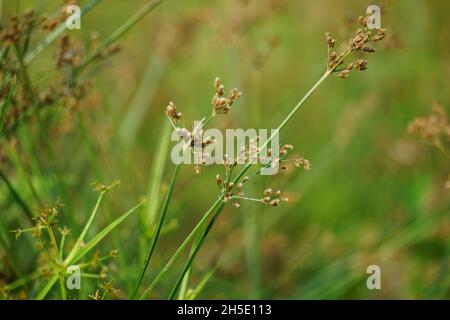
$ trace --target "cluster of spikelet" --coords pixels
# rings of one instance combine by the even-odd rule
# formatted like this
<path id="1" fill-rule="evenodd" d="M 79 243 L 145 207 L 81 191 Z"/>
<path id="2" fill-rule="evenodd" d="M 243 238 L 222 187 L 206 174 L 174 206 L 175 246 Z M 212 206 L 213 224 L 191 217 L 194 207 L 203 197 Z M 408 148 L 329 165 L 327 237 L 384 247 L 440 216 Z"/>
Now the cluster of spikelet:
<path id="1" fill-rule="evenodd" d="M 363 71 L 367 69 L 368 60 L 361 59 L 351 62 L 343 68 L 341 66 L 345 64 L 345 59 L 350 53 L 355 52 L 370 54 L 375 52 L 375 50 L 370 44 L 370 42 L 376 42 L 385 38 L 386 32 L 385 28 L 374 31 L 367 28 L 367 17 L 359 17 L 359 22 L 361 26 L 350 40 L 348 44 L 339 54 L 334 51 L 336 40 L 334 40 L 328 31 L 325 35 L 325 39 L 328 49 L 328 63 L 327 67 L 328 71 L 336 74 L 340 78 L 347 78 L 352 70 Z"/>

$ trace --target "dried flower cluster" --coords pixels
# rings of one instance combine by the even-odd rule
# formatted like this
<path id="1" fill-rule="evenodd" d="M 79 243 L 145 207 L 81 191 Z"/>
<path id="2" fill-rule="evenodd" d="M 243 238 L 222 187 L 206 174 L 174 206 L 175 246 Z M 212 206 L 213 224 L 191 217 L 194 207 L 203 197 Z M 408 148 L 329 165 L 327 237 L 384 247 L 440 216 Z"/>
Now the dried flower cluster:
<path id="1" fill-rule="evenodd" d="M 58 68 L 67 67 L 75 67 L 79 65 L 81 58 L 81 50 L 73 48 L 71 45 L 69 35 L 65 35 L 60 38 L 59 42 L 58 51 L 56 55 L 56 64 Z"/>
<path id="2" fill-rule="evenodd" d="M 224 96 L 224 86 L 220 83 L 220 79 L 216 78 L 214 82 L 214 88 L 215 86 L 216 93 L 213 98 L 211 103 L 213 107 L 213 114 L 227 114 L 231 108 L 232 104 L 240 98 L 241 94 L 236 88 L 230 90 L 227 97 Z"/>
<path id="3" fill-rule="evenodd" d="M 40 21 L 40 26 L 41 30 L 46 31 L 53 31 L 55 28 L 66 20 L 68 16 L 65 10 L 61 9 L 57 14 L 53 16 L 45 15 L 41 16 Z"/>
<path id="4" fill-rule="evenodd" d="M 165 114 L 175 123 L 178 123 L 182 118 L 182 113 L 177 111 L 177 108 L 175 104 L 174 104 L 171 100 L 166 108 Z"/>
<path id="5" fill-rule="evenodd" d="M 89 83 L 89 79 L 81 79 L 77 75 L 77 69 L 86 57 L 85 51 L 94 57 L 92 61 L 106 58 L 118 51 L 118 46 L 110 46 L 97 51 L 89 52 L 72 44 L 68 35 L 64 35 L 59 39 L 57 51 L 55 57 L 57 68 L 59 72 L 53 84 L 43 87 L 35 85 L 32 78 L 27 69 L 31 38 L 37 34 L 36 30 L 39 26 L 39 18 L 32 9 L 21 15 L 11 17 L 10 20 L 0 25 L 0 101 L 7 102 L 1 115 L 0 132 L 10 137 L 15 131 L 18 126 L 44 108 L 54 105 L 73 107 L 78 106 L 80 102 L 86 95 L 86 89 Z M 42 17 L 40 23 L 41 30 L 40 35 L 45 36 L 62 23 L 67 16 L 64 9 L 56 18 Z M 95 40 L 93 37 L 91 48 L 96 50 Z"/>
<path id="6" fill-rule="evenodd" d="M 303 169 L 307 171 L 311 170 L 311 166 L 310 161 L 304 158 L 297 158 L 299 159 L 295 159 L 295 165 L 296 167 L 300 167 L 305 168 Z"/>
<path id="7" fill-rule="evenodd" d="M 4 28 L 0 25 L 0 38 L 2 42 L 7 43 L 18 43 L 23 37 L 28 35 L 32 28 L 35 22 L 35 12 L 32 10 L 30 10 L 25 12 L 22 16 L 15 16 L 11 17 L 9 27 Z"/>
<path id="8" fill-rule="evenodd" d="M 33 219 L 35 222 L 35 226 L 24 230 L 20 229 L 10 231 L 15 234 L 16 240 L 25 232 L 31 232 L 32 236 L 36 239 L 36 246 L 46 260 L 50 260 L 53 263 L 60 263 L 58 250 L 59 249 L 56 243 L 55 230 L 55 226 L 57 223 L 57 218 L 64 204 L 58 199 L 53 205 L 45 204 L 42 209 L 36 210 L 38 214 Z M 49 245 L 47 245 L 47 241 L 43 238 L 42 230 L 46 230 L 48 235 Z M 62 230 L 66 235 L 70 232 L 67 228 L 63 228 Z"/>
<path id="9" fill-rule="evenodd" d="M 120 185 L 120 181 L 118 180 L 114 180 L 110 185 L 106 185 L 99 182 L 93 182 L 92 185 L 94 191 L 99 192 L 105 192 L 109 191 L 114 188 Z"/>
<path id="10" fill-rule="evenodd" d="M 408 126 L 408 132 L 418 136 L 428 143 L 435 147 L 450 160 L 450 122 L 447 114 L 441 105 L 435 102 L 433 109 L 434 113 L 427 117 L 422 117 L 414 119 Z M 444 186 L 446 189 L 450 189 L 450 173 Z"/>
<path id="11" fill-rule="evenodd" d="M 441 105 L 435 104 L 433 108 L 434 112 L 433 114 L 427 117 L 422 117 L 414 119 L 408 126 L 408 132 L 412 134 L 417 135 L 428 142 L 433 144 L 438 143 L 443 143 L 442 139 L 450 140 L 450 123 L 447 115 L 445 111 Z"/>
<path id="12" fill-rule="evenodd" d="M 380 29 L 375 32 L 367 28 L 367 17 L 359 17 L 359 22 L 362 28 L 358 29 L 353 37 L 350 39 L 349 43 L 339 54 L 334 51 L 336 41 L 328 31 L 325 35 L 325 40 L 328 50 L 328 61 L 327 70 L 331 73 L 335 73 L 340 78 L 347 78 L 352 70 L 363 71 L 367 69 L 367 61 L 362 58 L 348 64 L 343 68 L 338 68 L 345 63 L 345 59 L 351 52 L 368 53 L 374 53 L 375 49 L 368 43 L 372 42 L 376 42 L 381 40 L 385 37 L 386 31 L 385 29 Z"/>
<path id="13" fill-rule="evenodd" d="M 182 113 L 178 111 L 175 102 L 170 101 L 166 108 L 165 113 L 178 135 L 184 142 L 185 150 L 190 149 L 196 159 L 195 163 L 200 163 L 195 166 L 195 172 L 200 173 L 200 166 L 206 164 L 209 154 L 202 152 L 204 148 L 214 142 L 211 137 L 203 137 L 203 133 L 207 125 L 219 114 L 227 114 L 232 104 L 238 100 L 241 94 L 237 89 L 232 89 L 229 93 L 227 97 L 224 97 L 224 87 L 220 83 L 220 79 L 216 78 L 213 82 L 216 92 L 212 100 L 212 114 L 208 119 L 204 119 L 191 131 L 186 128 L 177 126 L 177 124 L 181 122 L 183 118 Z M 194 153 L 194 146 L 200 146 L 202 151 Z"/>
<path id="14" fill-rule="evenodd" d="M 300 167 L 307 171 L 311 169 L 310 161 L 302 157 L 298 158 L 288 158 L 288 153 L 294 149 L 294 147 L 290 144 L 285 144 L 280 150 L 279 152 L 281 157 L 272 159 L 271 163 L 270 164 L 272 167 L 279 166 L 282 170 L 286 170 L 288 167 L 288 163 L 293 162 L 295 167 L 300 168 Z M 272 151 L 269 147 L 268 151 L 268 155 L 270 156 L 272 155 Z"/>
<path id="15" fill-rule="evenodd" d="M 252 139 L 238 151 L 236 158 L 232 159 L 225 153 L 223 161 L 225 172 L 224 180 L 218 173 L 215 178 L 217 184 L 223 197 L 223 201 L 227 202 L 232 199 L 236 200 L 240 199 L 260 202 L 266 205 L 274 206 L 278 206 L 282 200 L 287 201 L 287 199 L 281 197 L 281 192 L 279 191 L 273 193 L 267 192 L 272 189 L 267 189 L 263 197 L 259 199 L 245 197 L 243 191 L 243 187 L 250 177 L 246 176 L 237 182 L 232 182 L 232 173 L 234 168 L 240 163 L 260 163 L 262 168 L 281 166 L 281 169 L 287 169 L 287 163 L 293 161 L 295 167 L 301 167 L 307 170 L 311 169 L 309 161 L 303 158 L 288 159 L 288 153 L 293 150 L 292 144 L 285 144 L 279 151 L 279 157 L 272 158 L 272 149 L 267 149 L 267 156 L 260 155 L 260 147 L 258 146 L 259 138 Z M 219 78 L 215 78 L 213 84 L 216 92 L 212 100 L 213 111 L 209 119 L 204 119 L 191 131 L 186 128 L 181 128 L 176 126 L 182 119 L 182 114 L 177 109 L 175 103 L 170 102 L 165 111 L 177 134 L 183 141 L 184 149 L 192 152 L 196 158 L 195 172 L 199 174 L 201 165 L 205 165 L 210 155 L 204 152 L 203 148 L 215 141 L 209 137 L 203 137 L 203 132 L 207 124 L 218 114 L 228 114 L 232 104 L 238 100 L 241 94 L 237 89 L 231 89 L 227 97 L 224 96 L 224 87 L 221 83 Z M 240 208 L 240 204 L 235 201 L 231 204 L 236 208 Z M 194 146 L 199 146 L 201 151 L 194 152 Z"/>
<path id="16" fill-rule="evenodd" d="M 274 191 L 273 192 L 272 188 L 267 188 L 263 193 L 263 197 L 261 200 L 264 204 L 272 206 L 279 206 L 280 202 L 283 201 L 288 201 L 288 199 L 281 196 L 282 192 L 280 190 Z"/>
<path id="17" fill-rule="evenodd" d="M 244 195 L 242 190 L 244 186 L 244 185 L 249 179 L 248 175 L 244 177 L 241 182 L 235 184 L 234 182 L 230 182 L 231 178 L 231 177 L 228 173 L 228 171 L 226 171 L 226 181 L 223 181 L 220 175 L 218 173 L 216 176 L 216 183 L 224 195 L 224 201 L 226 202 L 236 196 L 240 196 Z"/>

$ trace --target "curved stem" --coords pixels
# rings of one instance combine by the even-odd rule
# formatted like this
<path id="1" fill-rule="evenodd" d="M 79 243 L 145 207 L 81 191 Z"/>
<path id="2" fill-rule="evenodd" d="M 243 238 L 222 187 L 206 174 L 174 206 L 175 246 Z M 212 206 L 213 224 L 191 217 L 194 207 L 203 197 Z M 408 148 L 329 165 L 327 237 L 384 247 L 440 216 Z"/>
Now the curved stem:
<path id="1" fill-rule="evenodd" d="M 150 246 L 145 260 L 138 277 L 136 284 L 130 297 L 130 300 L 134 300 L 143 280 L 146 271 L 149 264 L 158 240 L 161 230 L 162 226 L 164 222 L 168 207 L 173 191 L 177 175 L 179 171 L 180 165 L 179 163 L 175 168 L 171 182 L 165 198 L 160 217 L 157 227 Z"/>
<path id="2" fill-rule="evenodd" d="M 223 201 L 223 195 L 221 195 L 204 215 L 188 236 L 186 238 L 173 255 L 164 267 L 158 274 L 155 278 L 150 285 L 138 299 L 144 299 L 151 291 L 165 274 L 174 262 L 184 250 L 190 242 L 203 226 L 210 217 L 214 211 Z"/>

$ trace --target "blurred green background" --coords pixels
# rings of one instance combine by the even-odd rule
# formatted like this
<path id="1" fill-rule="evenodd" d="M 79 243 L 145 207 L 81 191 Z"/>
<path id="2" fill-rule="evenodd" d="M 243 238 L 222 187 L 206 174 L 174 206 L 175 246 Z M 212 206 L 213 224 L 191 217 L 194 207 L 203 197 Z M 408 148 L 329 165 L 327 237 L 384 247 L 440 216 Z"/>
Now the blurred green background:
<path id="1" fill-rule="evenodd" d="M 450 77 L 450 1 L 375 1 L 382 9 L 382 27 L 387 29 L 387 38 L 378 44 L 376 54 L 370 57 L 367 72 L 352 73 L 348 79 L 328 78 L 281 134 L 280 142 L 294 145 L 294 152 L 311 160 L 312 170 L 287 170 L 274 177 L 259 177 L 245 193 L 259 195 L 269 186 L 283 190 L 292 201 L 275 208 L 244 202 L 239 210 L 227 205 L 194 264 L 189 285 L 194 288 L 209 271 L 216 269 L 198 297 L 207 299 L 256 298 L 281 299 L 373 299 L 450 298 L 450 197 L 444 186 L 450 168 L 448 159 L 406 132 L 408 123 L 416 117 L 431 114 L 433 101 L 438 101 L 448 110 L 450 103 L 448 82 Z M 274 128 L 325 70 L 327 61 L 324 33 L 330 31 L 340 45 L 352 35 L 357 26 L 356 17 L 364 14 L 369 3 L 362 1 L 227 0 L 223 1 L 184 1 L 166 0 L 118 41 L 121 51 L 116 55 L 87 69 L 84 75 L 90 82 L 87 94 L 75 111 L 62 105 L 46 109 L 48 135 L 54 153 L 47 153 L 36 136 L 20 131 L 8 143 L 18 150 L 17 154 L 25 165 L 20 169 L 7 153 L 1 152 L 1 169 L 31 208 L 40 207 L 30 187 L 30 180 L 42 202 L 52 203 L 59 195 L 66 206 L 59 220 L 77 235 L 95 202 L 96 196 L 89 184 L 96 179 L 107 184 L 116 179 L 121 181 L 120 187 L 110 192 L 96 222 L 96 230 L 147 195 L 149 200 L 144 209 L 124 222 L 99 248 L 104 252 L 117 247 L 120 256 L 110 267 L 118 298 L 126 298 L 138 273 L 146 241 L 139 238 L 152 226 L 151 212 L 157 212 L 174 168 L 167 153 L 161 153 L 169 131 L 164 111 L 168 101 L 174 101 L 190 127 L 192 122 L 210 114 L 210 101 L 214 93 L 212 82 L 218 76 L 227 89 L 238 87 L 244 95 L 228 115 L 218 118 L 212 125 L 221 128 Z M 163 266 L 219 193 L 213 178 L 224 168 L 212 165 L 195 174 L 193 166 L 183 166 L 169 209 L 167 222 L 145 280 L 146 285 Z M 91 33 L 98 30 L 100 42 L 148 2 L 144 0 L 124 1 L 104 0 L 83 18 L 81 30 L 66 31 L 75 43 L 88 47 Z M 24 274 L 34 270 L 37 260 L 33 244 L 26 236 L 16 241 L 8 230 L 27 226 L 21 210 L 4 185 L 0 184 L 0 225 L 4 242 Z M 55 44 L 41 53 L 29 66 L 32 79 L 37 87 L 46 87 L 60 77 L 54 66 Z M 3 0 L 2 19 L 6 23 L 12 15 L 33 7 L 38 13 L 59 11 L 64 1 Z M 152 293 L 152 297 L 166 297 L 185 260 L 185 254 Z M 366 267 L 379 264 L 382 274 L 382 290 L 367 290 Z M 6 283 L 14 279 L 4 251 L 0 247 L 0 274 Z M 98 283 L 93 278 L 81 289 L 91 294 Z M 37 124 L 31 120 L 26 125 L 32 133 Z"/>

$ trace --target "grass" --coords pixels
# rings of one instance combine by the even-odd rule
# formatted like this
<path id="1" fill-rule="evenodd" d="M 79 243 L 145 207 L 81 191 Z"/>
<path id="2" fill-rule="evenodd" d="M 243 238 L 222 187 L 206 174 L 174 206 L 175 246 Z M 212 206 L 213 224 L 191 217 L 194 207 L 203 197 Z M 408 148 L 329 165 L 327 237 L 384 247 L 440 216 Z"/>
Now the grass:
<path id="1" fill-rule="evenodd" d="M 46 11 L 56 18 L 59 9 L 48 3 L 39 6 L 31 23 L 21 14 L 19 40 L 0 42 L 0 208 L 4 214 L 0 223 L 0 296 L 6 299 L 366 298 L 448 298 L 448 161 L 446 140 L 430 140 L 436 151 L 407 134 L 408 125 L 415 118 L 432 113 L 427 106 L 438 99 L 445 110 L 446 41 L 421 37 L 420 29 L 431 34 L 448 24 L 444 14 L 447 4 L 422 4 L 412 8 L 405 1 L 384 5 L 382 26 L 389 26 L 386 37 L 370 59 L 353 47 L 359 41 L 351 26 L 338 17 L 358 15 L 366 7 L 355 1 L 345 4 L 232 1 L 207 3 L 142 0 L 126 3 L 82 0 L 82 30 L 66 30 L 62 21 L 44 32 L 38 18 Z M 170 123 L 164 116 L 162 106 L 173 99 L 184 118 L 199 118 L 211 112 L 209 84 L 215 75 L 221 75 L 224 84 L 238 84 L 243 94 L 235 90 L 231 110 L 218 109 L 219 82 L 212 102 L 214 111 L 204 124 L 221 128 L 276 128 L 283 142 L 292 143 L 296 159 L 312 158 L 312 171 L 281 170 L 277 177 L 261 177 L 258 166 L 230 164 L 218 190 L 213 180 L 221 166 L 203 166 L 199 175 L 189 166 L 169 164 L 172 125 L 191 129 L 187 121 Z M 0 1 L 0 21 L 8 29 L 15 14 L 37 5 L 34 0 Z M 375 293 L 365 289 L 366 265 L 380 264 L 386 289 Z M 257 195 L 268 188 L 282 189 L 289 202 L 272 207 Z M 82 289 L 69 291 L 65 285 L 69 265 L 79 265 L 81 269 Z M 328 50 L 323 45 L 323 33 L 328 30 L 351 41 L 336 44 L 327 37 Z M 406 35 L 403 31 L 403 14 L 417 22 Z M 311 87 L 306 87 L 319 70 L 326 69 Z M 120 189 L 101 184 L 121 179 Z M 259 151 L 270 147 L 273 134 Z M 240 196 L 237 185 L 246 187 Z M 94 37 L 89 33 L 100 29 L 99 35 Z"/>

